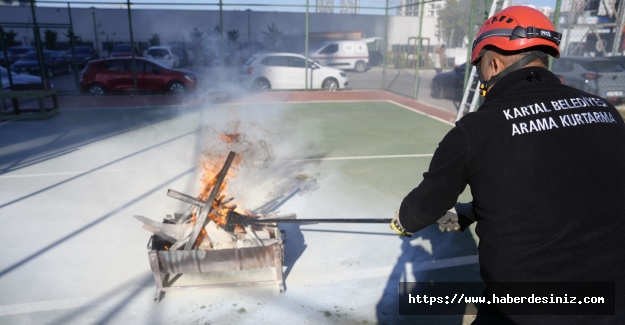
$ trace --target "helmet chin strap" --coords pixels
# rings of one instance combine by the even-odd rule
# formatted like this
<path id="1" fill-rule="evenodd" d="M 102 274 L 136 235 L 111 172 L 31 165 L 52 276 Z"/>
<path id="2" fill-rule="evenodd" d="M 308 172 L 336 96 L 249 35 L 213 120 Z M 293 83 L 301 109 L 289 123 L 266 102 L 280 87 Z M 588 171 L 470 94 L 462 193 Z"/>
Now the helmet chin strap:
<path id="1" fill-rule="evenodd" d="M 515 62 L 503 70 L 498 74 L 492 77 L 486 81 L 482 81 L 480 85 L 480 92 L 479 90 L 481 96 L 485 96 L 489 87 L 496 83 L 500 79 L 511 72 L 520 68 L 536 60 L 539 57 L 535 54 L 531 53 L 526 56 Z"/>

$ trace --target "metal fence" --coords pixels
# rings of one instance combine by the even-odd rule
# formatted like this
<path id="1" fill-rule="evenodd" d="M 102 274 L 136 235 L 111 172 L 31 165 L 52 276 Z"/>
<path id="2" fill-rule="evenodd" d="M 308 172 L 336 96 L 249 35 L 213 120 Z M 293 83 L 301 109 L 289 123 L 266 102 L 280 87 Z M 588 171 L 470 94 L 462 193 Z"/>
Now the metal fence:
<path id="1" fill-rule="evenodd" d="M 453 72 L 455 67 L 467 61 L 469 47 L 477 29 L 485 19 L 492 1 L 458 0 L 275 0 L 247 3 L 231 0 L 198 1 L 188 0 L 183 3 L 173 3 L 162 0 L 130 1 L 65 1 L 44 0 L 40 1 L 14 1 L 14 5 L 3 6 L 0 12 L 0 25 L 3 34 L 1 47 L 6 48 L 10 45 L 27 45 L 68 50 L 73 46 L 87 43 L 104 57 L 109 55 L 116 43 L 133 43 L 141 52 L 153 45 L 179 45 L 187 49 L 191 58 L 189 69 L 206 69 L 213 65 L 220 65 L 237 70 L 253 53 L 279 51 L 308 54 L 325 40 L 368 39 L 369 63 L 366 72 L 349 74 L 351 87 L 361 89 L 385 89 L 415 98 L 430 96 L 431 77 L 437 72 Z M 622 55 L 624 49 L 623 34 L 625 0 L 514 0 L 509 4 L 534 6 L 551 17 L 558 30 L 563 32 L 562 56 L 609 56 Z M 573 68 L 556 66 L 555 68 L 568 71 Z"/>

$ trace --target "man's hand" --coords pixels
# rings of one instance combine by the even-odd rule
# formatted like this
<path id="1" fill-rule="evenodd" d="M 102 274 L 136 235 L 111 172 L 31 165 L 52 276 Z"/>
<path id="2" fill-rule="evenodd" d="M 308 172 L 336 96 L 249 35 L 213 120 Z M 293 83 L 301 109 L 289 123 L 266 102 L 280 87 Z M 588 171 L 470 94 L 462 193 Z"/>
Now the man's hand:
<path id="1" fill-rule="evenodd" d="M 406 237 L 411 237 L 413 233 L 410 232 L 401 226 L 399 219 L 399 210 L 397 210 L 390 224 L 390 228 L 394 230 L 396 232 L 401 236 Z"/>
<path id="2" fill-rule="evenodd" d="M 439 230 L 442 232 L 454 230 L 456 231 L 460 230 L 460 225 L 458 221 L 458 216 L 455 212 L 455 208 L 451 210 L 446 212 L 446 214 L 437 221 L 437 222 L 439 226 Z"/>

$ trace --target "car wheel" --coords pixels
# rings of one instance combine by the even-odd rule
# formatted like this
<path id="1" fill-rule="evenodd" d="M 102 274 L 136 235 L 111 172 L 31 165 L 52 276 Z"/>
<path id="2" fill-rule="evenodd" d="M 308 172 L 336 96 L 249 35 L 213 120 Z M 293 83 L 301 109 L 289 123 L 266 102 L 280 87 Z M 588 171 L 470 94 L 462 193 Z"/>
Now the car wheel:
<path id="1" fill-rule="evenodd" d="M 359 73 L 365 72 L 366 68 L 366 66 L 365 62 L 362 61 L 358 61 L 355 65 L 355 71 Z"/>
<path id="2" fill-rule="evenodd" d="M 89 94 L 98 96 L 99 95 L 103 95 L 107 92 L 106 91 L 103 85 L 99 84 L 91 84 L 93 85 L 89 86 L 88 91 Z"/>
<path id="3" fill-rule="evenodd" d="M 254 80 L 252 84 L 252 88 L 255 90 L 264 91 L 269 90 L 271 89 L 271 85 L 269 81 L 267 79 L 263 78 L 258 78 Z"/>
<path id="4" fill-rule="evenodd" d="M 339 87 L 338 81 L 334 78 L 328 78 L 324 80 L 322 84 L 322 89 L 330 91 L 334 91 L 338 89 Z"/>
<path id="5" fill-rule="evenodd" d="M 438 80 L 434 80 L 432 83 L 431 88 L 431 92 L 430 96 L 433 98 L 439 99 L 443 97 L 442 96 L 443 91 L 442 86 Z"/>
<path id="6" fill-rule="evenodd" d="M 186 90 L 186 88 L 184 84 L 178 81 L 173 81 L 175 82 L 171 82 L 168 87 L 168 91 L 171 93 L 184 93 Z"/>

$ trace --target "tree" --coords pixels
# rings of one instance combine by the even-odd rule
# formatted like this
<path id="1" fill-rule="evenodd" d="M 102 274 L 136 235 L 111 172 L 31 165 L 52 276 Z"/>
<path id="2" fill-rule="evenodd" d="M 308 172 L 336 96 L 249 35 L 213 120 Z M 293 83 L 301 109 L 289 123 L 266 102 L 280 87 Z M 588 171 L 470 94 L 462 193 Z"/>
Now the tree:
<path id="1" fill-rule="evenodd" d="M 20 45 L 16 42 L 16 38 L 18 33 L 12 30 L 6 31 L 4 31 L 0 26 L 0 31 L 2 31 L 3 39 L 3 43 L 7 48 L 13 46 L 15 46 Z"/>
<path id="2" fill-rule="evenodd" d="M 228 31 L 227 34 L 228 41 L 233 43 L 236 42 L 240 35 L 239 36 L 239 31 L 235 29 Z"/>
<path id="3" fill-rule="evenodd" d="M 267 26 L 267 31 L 263 31 L 262 33 L 264 36 L 264 40 L 271 52 L 272 51 L 280 51 L 282 47 L 282 40 L 283 32 L 276 28 L 274 22 Z"/>
<path id="4" fill-rule="evenodd" d="M 77 35 L 70 29 L 68 29 L 68 31 L 63 35 L 69 40 L 70 44 L 71 44 L 73 40 L 74 45 L 80 45 L 82 41 L 81 40 L 81 36 Z"/>
<path id="5" fill-rule="evenodd" d="M 53 30 L 46 29 L 44 38 L 45 48 L 49 50 L 56 50 L 57 48 L 57 43 L 58 33 L 55 31 L 51 31 Z"/>
<path id="6" fill-rule="evenodd" d="M 159 34 L 153 34 L 149 41 L 149 46 L 160 46 L 161 44 L 161 42 Z"/>
<path id="7" fill-rule="evenodd" d="M 471 13 L 467 8 L 471 8 L 471 0 L 448 0 L 446 6 L 438 12 L 439 16 L 439 36 L 444 44 L 446 42 L 448 47 L 462 47 L 464 38 L 469 36 L 469 32 Z M 476 1 L 473 31 L 473 37 L 479 27 L 487 17 L 488 13 L 486 9 L 483 1 Z"/>

